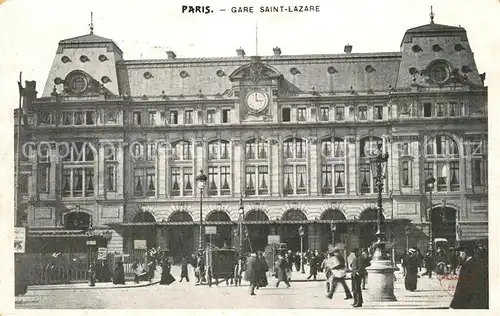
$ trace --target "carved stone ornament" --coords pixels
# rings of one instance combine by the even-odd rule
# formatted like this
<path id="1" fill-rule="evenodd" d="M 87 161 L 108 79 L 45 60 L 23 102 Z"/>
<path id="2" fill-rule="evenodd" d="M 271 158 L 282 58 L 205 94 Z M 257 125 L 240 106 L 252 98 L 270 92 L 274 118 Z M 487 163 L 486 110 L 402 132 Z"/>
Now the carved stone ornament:
<path id="1" fill-rule="evenodd" d="M 262 67 L 260 63 L 258 62 L 253 62 L 250 67 L 248 73 L 250 80 L 251 80 L 255 83 L 257 83 L 261 80 L 262 76 Z"/>

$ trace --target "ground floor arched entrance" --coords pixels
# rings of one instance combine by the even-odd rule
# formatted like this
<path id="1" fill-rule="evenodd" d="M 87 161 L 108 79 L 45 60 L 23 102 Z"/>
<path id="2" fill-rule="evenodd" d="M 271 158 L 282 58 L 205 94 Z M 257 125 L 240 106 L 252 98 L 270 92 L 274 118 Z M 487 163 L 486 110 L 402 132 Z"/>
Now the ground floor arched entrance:
<path id="1" fill-rule="evenodd" d="M 321 251 L 325 251 L 328 249 L 328 245 L 332 244 L 345 243 L 347 228 L 346 218 L 344 214 L 340 210 L 336 209 L 329 209 L 324 211 L 320 219 L 323 221 L 331 221 L 328 223 L 322 223 L 320 227 L 320 245 Z"/>
<path id="2" fill-rule="evenodd" d="M 175 258 L 184 256 L 188 256 L 194 253 L 194 224 L 193 220 L 191 216 L 188 212 L 183 211 L 179 211 L 172 214 L 168 220 L 169 223 L 171 223 L 167 231 L 168 237 L 168 248 L 171 256 Z"/>
<path id="3" fill-rule="evenodd" d="M 205 234 L 205 242 L 206 244 L 210 243 L 215 246 L 221 248 L 227 243 L 227 245 L 231 245 L 231 237 L 233 230 L 231 220 L 229 216 L 226 212 L 222 211 L 214 211 L 207 216 L 205 226 L 216 226 L 216 234 Z"/>
<path id="4" fill-rule="evenodd" d="M 270 228 L 268 223 L 269 219 L 266 213 L 260 210 L 254 210 L 249 211 L 244 217 L 242 243 L 243 241 L 243 251 L 264 251 L 265 248 L 268 242 L 268 237 L 270 233 Z"/>
<path id="5" fill-rule="evenodd" d="M 301 210 L 297 209 L 289 209 L 282 217 L 282 221 L 284 222 L 281 226 L 281 241 L 287 244 L 287 248 L 293 252 L 301 251 L 301 238 L 304 251 L 308 249 L 308 233 L 307 216 Z M 301 237 L 299 230 L 301 226 L 304 231 L 304 235 Z"/>
<path id="6" fill-rule="evenodd" d="M 447 239 L 450 246 L 456 246 L 456 241 L 457 210 L 453 208 L 444 206 L 446 207 L 435 207 L 431 210 L 430 215 L 431 213 L 432 236 L 435 238 L 442 238 Z"/>
<path id="7" fill-rule="evenodd" d="M 140 212 L 133 218 L 133 222 L 139 224 L 136 226 L 132 226 L 129 231 L 129 235 L 132 240 L 145 240 L 147 249 L 149 249 L 157 247 L 156 240 L 157 234 L 155 225 L 156 221 L 154 217 L 151 213 L 147 212 Z"/>
<path id="8" fill-rule="evenodd" d="M 362 212 L 359 218 L 360 226 L 360 247 L 365 248 L 371 247 L 377 240 L 376 231 L 377 233 L 377 222 L 378 212 L 376 208 L 368 208 Z"/>

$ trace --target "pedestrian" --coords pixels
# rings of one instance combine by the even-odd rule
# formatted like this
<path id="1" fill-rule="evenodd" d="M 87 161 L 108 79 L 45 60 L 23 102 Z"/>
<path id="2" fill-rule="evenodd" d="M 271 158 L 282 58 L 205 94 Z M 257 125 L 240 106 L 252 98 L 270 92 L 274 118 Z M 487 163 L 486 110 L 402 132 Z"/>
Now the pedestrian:
<path id="1" fill-rule="evenodd" d="M 412 292 L 416 290 L 417 286 L 418 271 L 419 263 L 419 259 L 418 254 L 415 249 L 411 248 L 413 249 L 409 249 L 409 255 L 406 273 L 405 278 L 405 286 L 406 290 L 412 291 Z"/>
<path id="2" fill-rule="evenodd" d="M 331 255 L 326 264 L 327 269 L 331 269 L 329 292 L 326 297 L 332 299 L 334 293 L 336 289 L 338 283 L 341 283 L 344 289 L 346 295 L 345 299 L 352 299 L 353 297 L 347 285 L 345 280 L 346 274 L 346 263 L 344 259 L 341 254 L 340 248 L 336 247 L 331 247 L 329 251 Z"/>
<path id="3" fill-rule="evenodd" d="M 258 285 L 259 277 L 259 272 L 260 268 L 259 265 L 259 261 L 256 253 L 252 253 L 249 258 L 248 258 L 246 267 L 247 267 L 245 275 L 246 279 L 250 284 L 249 289 L 250 295 L 256 295 L 255 293 L 255 289 Z"/>
<path id="4" fill-rule="evenodd" d="M 175 281 L 175 279 L 171 274 L 171 265 L 168 259 L 164 258 L 162 263 L 161 265 L 162 269 L 160 283 L 162 285 L 169 285 Z"/>
<path id="5" fill-rule="evenodd" d="M 450 274 L 455 275 L 456 275 L 456 271 L 458 263 L 458 259 L 457 252 L 455 248 L 451 247 L 449 250 L 448 260 L 450 264 Z"/>
<path id="6" fill-rule="evenodd" d="M 403 272 L 402 271 L 403 278 L 406 274 L 406 269 L 408 261 L 408 254 L 406 249 L 403 249 L 403 252 L 399 259 Z"/>
<path id="7" fill-rule="evenodd" d="M 455 309 L 488 309 L 488 291 L 487 270 L 485 265 L 476 258 L 474 257 L 475 253 L 474 249 L 471 244 L 466 246 L 458 248 L 460 252 L 460 258 L 462 261 L 457 284 L 455 290 L 454 296 L 450 305 L 450 308 Z"/>
<path id="8" fill-rule="evenodd" d="M 89 286 L 93 287 L 95 286 L 96 278 L 96 265 L 93 263 L 91 263 L 89 267 Z"/>
<path id="9" fill-rule="evenodd" d="M 423 261 L 424 256 L 422 254 L 419 248 L 417 248 L 416 251 L 416 258 L 418 267 L 418 271 L 421 272 Z"/>
<path id="10" fill-rule="evenodd" d="M 181 271 L 180 280 L 179 282 L 181 283 L 183 279 L 186 279 L 187 282 L 189 282 L 188 268 L 188 264 L 187 260 L 185 256 L 182 256 L 181 263 Z"/>
<path id="11" fill-rule="evenodd" d="M 294 257 L 294 262 L 296 271 L 299 272 L 300 270 L 301 260 L 301 256 L 300 252 L 296 252 L 296 255 Z"/>
<path id="12" fill-rule="evenodd" d="M 317 253 L 313 253 L 310 260 L 310 270 L 309 275 L 307 278 L 308 281 L 312 276 L 314 281 L 317 279 L 317 260 L 319 259 L 316 254 Z"/>
<path id="13" fill-rule="evenodd" d="M 370 266 L 370 261 L 371 259 L 367 248 L 366 250 L 366 247 L 362 253 L 362 257 L 364 261 L 364 266 L 366 267 Z M 366 282 L 368 275 L 366 272 L 362 279 L 362 290 L 366 290 Z"/>
<path id="14" fill-rule="evenodd" d="M 258 256 L 260 268 L 259 269 L 259 278 L 258 287 L 266 287 L 268 284 L 267 276 L 266 274 L 269 270 L 268 263 L 262 252 L 259 252 L 259 256 Z"/>
<path id="15" fill-rule="evenodd" d="M 326 258 L 322 261 L 321 266 L 325 274 L 326 284 L 326 291 L 327 295 L 329 292 L 329 288 L 330 284 L 329 279 L 331 275 L 331 270 L 326 267 L 327 262 L 330 257 L 330 254 L 327 253 Z"/>
<path id="16" fill-rule="evenodd" d="M 432 256 L 429 250 L 427 252 L 423 260 L 424 266 L 424 267 L 426 270 L 426 272 L 422 274 L 422 276 L 427 275 L 430 277 L 428 278 L 432 278 L 433 260 Z"/>
<path id="17" fill-rule="evenodd" d="M 118 261 L 116 264 L 114 271 L 113 278 L 113 284 L 118 285 L 124 285 L 125 283 L 125 275 L 124 271 L 123 262 L 122 261 Z"/>
<path id="18" fill-rule="evenodd" d="M 276 262 L 277 272 L 276 274 L 277 280 L 276 286 L 277 288 L 282 280 L 287 286 L 288 289 L 290 286 L 288 274 L 288 264 L 286 260 L 282 254 L 279 254 L 277 264 Z"/>
<path id="19" fill-rule="evenodd" d="M 242 253 L 240 257 L 239 257 L 234 269 L 235 286 L 239 286 L 241 285 L 241 281 L 243 277 L 243 272 L 246 271 L 245 263 L 245 259 L 243 254 Z"/>
<path id="20" fill-rule="evenodd" d="M 135 259 L 133 264 L 132 265 L 132 269 L 134 273 L 134 283 L 139 283 L 142 276 L 144 275 L 143 270 L 139 263 L 139 259 Z"/>
<path id="21" fill-rule="evenodd" d="M 353 287 L 354 304 L 353 302 L 352 307 L 362 307 L 363 301 L 361 284 L 362 280 L 366 273 L 365 261 L 359 249 L 354 250 L 355 257 L 351 265 L 351 269 L 352 273 L 351 275 Z"/>
<path id="22" fill-rule="evenodd" d="M 196 266 L 197 276 L 197 284 L 200 284 L 204 282 L 205 280 L 205 263 L 202 252 L 199 252 L 198 254 Z"/>

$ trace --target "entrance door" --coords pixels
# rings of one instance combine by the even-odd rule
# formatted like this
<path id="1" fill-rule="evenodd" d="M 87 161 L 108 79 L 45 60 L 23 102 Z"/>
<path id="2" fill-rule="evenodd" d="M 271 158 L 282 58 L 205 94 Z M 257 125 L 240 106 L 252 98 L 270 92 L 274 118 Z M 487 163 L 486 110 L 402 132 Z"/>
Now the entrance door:
<path id="1" fill-rule="evenodd" d="M 288 249 L 294 252 L 300 252 L 301 248 L 301 237 L 299 233 L 299 229 L 301 225 L 298 224 L 287 224 L 283 226 L 283 239 L 282 237 L 283 242 L 287 244 Z M 304 229 L 303 244 L 303 249 L 305 252 L 308 248 L 308 225 L 302 225 Z"/>
<path id="2" fill-rule="evenodd" d="M 194 226 L 174 226 L 170 229 L 169 236 L 169 244 L 170 254 L 175 257 L 185 256 L 189 255 L 193 253 L 194 237 Z"/>
<path id="3" fill-rule="evenodd" d="M 447 239 L 450 246 L 456 246 L 456 210 L 452 208 L 448 207 L 438 207 L 431 210 L 431 214 L 432 230 L 434 238 L 443 238 Z"/>
<path id="4" fill-rule="evenodd" d="M 256 251 L 263 251 L 267 245 L 270 228 L 269 225 L 264 224 L 258 225 L 247 225 L 248 235 L 250 244 L 248 244 L 248 240 L 244 245 L 245 249 Z M 251 243 L 251 248 L 250 246 Z"/>

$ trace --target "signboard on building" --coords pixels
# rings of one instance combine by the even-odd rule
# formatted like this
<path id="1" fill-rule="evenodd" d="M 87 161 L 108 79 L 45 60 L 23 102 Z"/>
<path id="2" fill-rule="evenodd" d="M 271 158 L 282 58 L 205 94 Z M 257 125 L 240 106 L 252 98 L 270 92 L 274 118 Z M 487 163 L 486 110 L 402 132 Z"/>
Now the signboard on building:
<path id="1" fill-rule="evenodd" d="M 23 253 L 25 252 L 26 238 L 26 228 L 24 227 L 15 227 L 14 234 L 14 252 L 17 253 Z"/>
<path id="2" fill-rule="evenodd" d="M 134 240 L 134 249 L 147 249 L 146 240 Z"/>
<path id="3" fill-rule="evenodd" d="M 280 242 L 280 236 L 278 235 L 268 235 L 268 244 L 279 244 Z"/>
<path id="4" fill-rule="evenodd" d="M 92 246 L 96 245 L 96 240 L 87 240 L 86 244 L 90 246 L 91 244 Z"/>
<path id="5" fill-rule="evenodd" d="M 217 234 L 217 227 L 215 226 L 206 226 L 205 229 L 205 234 L 208 235 L 213 235 Z"/>
<path id="6" fill-rule="evenodd" d="M 100 260 L 106 260 L 107 258 L 107 248 L 100 247 L 99 249 L 98 247 L 98 254 L 97 259 Z"/>

